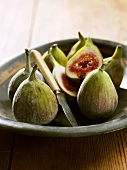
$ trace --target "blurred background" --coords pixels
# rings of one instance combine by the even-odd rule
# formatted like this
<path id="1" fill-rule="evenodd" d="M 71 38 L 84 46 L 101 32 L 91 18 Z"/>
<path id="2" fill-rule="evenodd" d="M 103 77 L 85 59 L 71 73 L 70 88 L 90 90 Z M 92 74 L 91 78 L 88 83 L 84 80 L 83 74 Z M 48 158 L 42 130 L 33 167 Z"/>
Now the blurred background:
<path id="1" fill-rule="evenodd" d="M 63 39 L 76 38 L 78 37 L 78 31 L 80 31 L 85 37 L 89 36 L 95 38 L 112 40 L 126 44 L 127 42 L 127 1 L 125 0 L 77 0 L 29 0 L 0 0 L 0 47 L 1 53 L 0 57 L 1 61 L 9 59 L 26 48 L 33 47 L 57 40 Z"/>

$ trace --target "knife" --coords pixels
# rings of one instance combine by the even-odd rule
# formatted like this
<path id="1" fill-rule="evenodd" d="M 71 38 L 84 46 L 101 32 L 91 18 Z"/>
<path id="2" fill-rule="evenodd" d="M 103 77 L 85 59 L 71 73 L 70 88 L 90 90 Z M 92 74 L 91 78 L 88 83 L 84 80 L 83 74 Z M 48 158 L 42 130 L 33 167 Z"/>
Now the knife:
<path id="1" fill-rule="evenodd" d="M 61 105 L 61 106 L 66 117 L 69 122 L 72 126 L 78 126 L 78 124 L 71 110 L 70 109 L 70 108 L 67 103 L 65 95 L 60 89 L 52 74 L 44 60 L 41 56 L 41 53 L 39 51 L 35 50 L 31 50 L 30 52 L 30 56 L 31 55 L 38 66 L 38 67 L 43 75 L 46 81 L 55 94 L 57 98 L 59 105 Z"/>

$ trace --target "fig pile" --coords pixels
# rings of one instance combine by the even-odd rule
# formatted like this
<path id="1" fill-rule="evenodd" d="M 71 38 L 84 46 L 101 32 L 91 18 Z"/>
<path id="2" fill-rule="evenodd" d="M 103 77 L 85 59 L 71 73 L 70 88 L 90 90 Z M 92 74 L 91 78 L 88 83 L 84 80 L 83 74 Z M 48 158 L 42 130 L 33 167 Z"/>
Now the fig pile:
<path id="1" fill-rule="evenodd" d="M 48 85 L 46 83 L 43 76 L 37 69 L 37 65 L 36 65 L 32 68 L 30 61 L 30 56 L 28 50 L 25 50 L 26 62 L 26 67 L 18 71 L 11 79 L 8 86 L 8 96 L 12 102 L 12 110 L 17 121 L 34 124 L 43 125 L 50 123 L 56 117 L 58 110 L 58 105 L 57 100 L 55 95 Z"/>
<path id="2" fill-rule="evenodd" d="M 67 102 L 76 102 L 83 116 L 93 120 L 102 120 L 109 117 L 114 113 L 117 107 L 119 98 L 118 95 L 118 90 L 122 81 L 124 73 L 124 65 L 122 53 L 122 45 L 117 45 L 111 57 L 104 58 L 98 46 L 94 44 L 90 37 L 86 38 L 79 32 L 79 38 L 77 42 L 70 48 L 68 54 L 66 54 L 59 48 L 58 44 L 53 44 L 42 56 L 50 70 L 51 70 L 54 77 L 61 90 L 72 100 Z M 18 85 L 13 93 L 13 95 L 11 98 L 10 85 L 13 83 L 9 83 L 8 91 L 9 97 L 12 101 L 12 109 L 15 116 L 17 120 L 29 123 L 40 124 L 47 124 L 54 121 L 58 114 L 58 104 L 55 96 L 46 83 L 36 79 L 35 72 L 37 72 L 37 68 L 35 67 L 32 69 L 30 68 L 27 75 Z M 28 50 L 26 54 L 28 57 Z"/>

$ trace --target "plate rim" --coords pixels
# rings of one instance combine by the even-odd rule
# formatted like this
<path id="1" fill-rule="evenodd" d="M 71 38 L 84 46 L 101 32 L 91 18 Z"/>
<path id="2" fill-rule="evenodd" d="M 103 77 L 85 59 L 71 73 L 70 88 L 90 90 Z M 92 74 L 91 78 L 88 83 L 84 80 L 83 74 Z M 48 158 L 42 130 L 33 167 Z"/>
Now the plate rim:
<path id="1" fill-rule="evenodd" d="M 4 118 L 0 117 L 0 129 L 7 130 L 18 133 L 22 134 L 26 134 L 31 136 L 35 136 L 54 137 L 77 137 L 92 136 L 109 133 L 123 129 L 127 127 L 127 116 L 125 119 L 123 115 L 123 119 L 121 120 L 119 120 L 120 118 L 106 122 L 98 124 L 82 126 L 72 127 L 64 127 L 50 126 L 36 125 L 22 122 L 18 122 Z M 114 129 L 114 124 L 117 127 L 115 128 Z M 120 124 L 120 121 L 122 121 L 122 124 Z M 107 131 L 107 127 L 108 125 L 108 129 Z M 101 128 L 98 127 L 102 126 L 101 127 Z"/>

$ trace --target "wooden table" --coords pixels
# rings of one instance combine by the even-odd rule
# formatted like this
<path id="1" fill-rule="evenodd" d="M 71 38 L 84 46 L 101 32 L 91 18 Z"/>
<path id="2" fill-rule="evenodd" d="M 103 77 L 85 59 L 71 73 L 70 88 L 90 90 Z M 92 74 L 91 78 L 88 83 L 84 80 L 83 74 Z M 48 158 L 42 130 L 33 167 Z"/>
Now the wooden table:
<path id="1" fill-rule="evenodd" d="M 0 61 L 3 62 L 7 61 L 20 52 L 25 48 L 34 47 L 49 42 L 61 39 L 76 38 L 79 30 L 85 37 L 89 36 L 94 38 L 98 38 L 112 40 L 126 44 L 127 42 L 127 0 L 108 0 L 104 1 L 100 0 L 58 0 L 14 0 L 0 0 Z M 77 138 L 61 138 L 33 137 L 0 130 L 0 170 L 9 170 L 7 169 L 16 170 L 127 170 L 127 129 L 123 129 L 123 130 L 101 135 Z"/>

